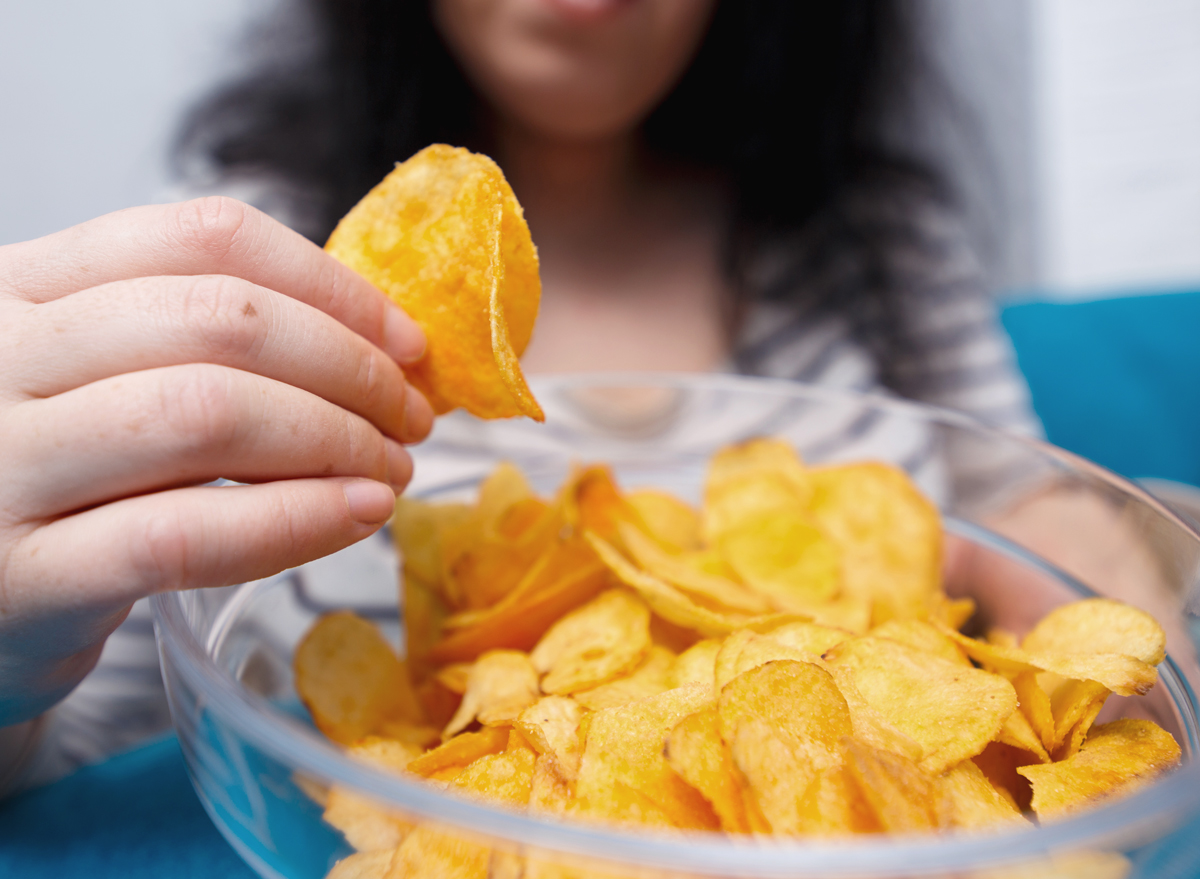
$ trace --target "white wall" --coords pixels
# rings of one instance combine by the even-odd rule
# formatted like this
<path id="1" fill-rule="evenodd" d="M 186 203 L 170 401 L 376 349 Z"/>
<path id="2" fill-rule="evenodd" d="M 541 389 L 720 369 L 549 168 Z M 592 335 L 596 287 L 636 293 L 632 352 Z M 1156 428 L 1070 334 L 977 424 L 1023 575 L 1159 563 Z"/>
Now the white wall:
<path id="1" fill-rule="evenodd" d="M 967 130 L 933 119 L 921 139 L 955 168 L 997 285 L 1071 298 L 1172 287 L 1200 288 L 1200 0 L 913 0 L 927 18 L 933 56 L 974 120 Z M 160 198 L 166 189 L 166 149 L 184 108 L 214 82 L 231 74 L 237 36 L 249 18 L 265 11 L 271 0 L 0 0 L 0 244 L 34 237 L 108 211 Z"/>
<path id="2" fill-rule="evenodd" d="M 167 185 L 165 155 L 183 108 L 213 82 L 230 74 L 233 42 L 249 15 L 264 7 L 263 0 L 35 0 L 0 0 L 0 244 L 33 238 L 109 211 L 159 198 Z"/>
<path id="3" fill-rule="evenodd" d="M 1034 5 L 1035 150 L 1040 198 L 1042 283 L 1065 294 L 1190 286 L 1200 290 L 1200 0 L 1037 0 Z"/>

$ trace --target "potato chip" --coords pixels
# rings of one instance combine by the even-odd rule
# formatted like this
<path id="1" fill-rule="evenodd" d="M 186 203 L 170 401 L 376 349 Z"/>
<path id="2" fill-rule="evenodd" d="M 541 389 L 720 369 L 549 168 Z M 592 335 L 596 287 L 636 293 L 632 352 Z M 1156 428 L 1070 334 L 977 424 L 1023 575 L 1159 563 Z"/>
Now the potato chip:
<path id="1" fill-rule="evenodd" d="M 831 770 L 840 772 L 840 763 L 829 761 L 825 747 L 774 726 L 761 718 L 747 716 L 738 722 L 729 745 L 732 760 L 746 781 L 754 805 L 768 823 L 770 832 L 777 834 L 821 834 L 826 828 L 821 816 L 817 792 L 822 774 Z"/>
<path id="2" fill-rule="evenodd" d="M 350 744 L 377 730 L 388 719 L 420 721 L 423 716 L 405 667 L 373 624 L 349 612 L 341 611 L 322 616 L 297 646 L 294 658 L 297 692 L 320 730 L 335 741 Z"/>
<path id="3" fill-rule="evenodd" d="M 1039 737 L 1023 713 L 1018 710 L 1009 715 L 996 737 L 996 741 L 1024 750 L 1034 755 L 1039 762 L 1050 762 L 1050 757 Z"/>
<path id="4" fill-rule="evenodd" d="M 889 752 L 876 749 L 851 739 L 845 739 L 844 744 L 848 774 L 871 809 L 880 827 L 886 831 L 903 833 L 935 829 L 938 825 L 935 794 L 936 786 L 933 776 L 905 757 Z"/>
<path id="5" fill-rule="evenodd" d="M 774 640 L 816 656 L 821 656 L 830 649 L 850 637 L 850 633 L 838 628 L 818 624 L 814 622 L 798 621 L 784 624 L 770 630 L 767 634 Z"/>
<path id="6" fill-rule="evenodd" d="M 528 805 L 531 812 L 559 816 L 565 812 L 570 804 L 573 796 L 569 781 L 559 772 L 559 765 L 552 754 L 546 753 L 539 755 L 536 759 L 530 785 L 530 792 Z"/>
<path id="7" fill-rule="evenodd" d="M 613 583 L 610 573 L 584 541 L 571 537 L 553 545 L 530 570 L 522 582 L 499 603 L 483 611 L 462 613 L 446 620 L 445 627 L 450 630 L 429 649 L 428 657 L 434 661 L 447 662 L 471 660 L 487 650 L 500 648 L 531 649 L 551 625 L 566 613 L 587 602 Z"/>
<path id="8" fill-rule="evenodd" d="M 552 756 L 556 770 L 566 781 L 573 781 L 577 774 L 582 748 L 579 732 L 582 713 L 580 705 L 572 699 L 560 696 L 545 696 L 518 716 L 515 725 L 530 741 L 541 754 Z"/>
<path id="9" fill-rule="evenodd" d="M 484 796 L 488 799 L 511 805 L 525 805 L 529 800 L 536 756 L 535 752 L 522 744 L 516 746 L 511 740 L 503 752 L 484 755 L 471 763 L 452 781 L 455 787 L 465 792 Z"/>
<path id="10" fill-rule="evenodd" d="M 881 623 L 893 618 L 925 618 L 935 606 L 940 589 L 942 523 L 935 507 L 922 495 L 903 471 L 883 463 L 864 463 L 817 468 L 809 471 L 813 492 L 808 511 L 818 525 L 841 550 L 842 585 L 846 593 L 873 601 L 873 623 Z"/>
<path id="11" fill-rule="evenodd" d="M 673 664 L 670 681 L 672 688 L 695 683 L 701 684 L 713 688 L 715 660 L 724 642 L 718 639 L 706 639 L 696 643 L 678 656 Z"/>
<path id="12" fill-rule="evenodd" d="M 922 620 L 910 619 L 892 619 L 871 630 L 871 636 L 885 638 L 925 652 L 931 653 L 955 664 L 970 666 L 970 661 L 957 644 L 932 625 Z"/>
<path id="13" fill-rule="evenodd" d="M 411 879 L 418 876 L 441 877 L 448 879 L 487 879 L 491 852 L 488 847 L 458 834 L 436 829 L 430 825 L 421 825 L 409 834 L 396 850 L 385 879 Z"/>
<path id="14" fill-rule="evenodd" d="M 1032 794 L 1032 790 L 1028 780 L 1017 772 L 1018 768 L 1041 762 L 1033 754 L 1025 750 L 993 741 L 987 745 L 981 753 L 972 758 L 971 762 L 976 764 L 998 792 L 1007 799 L 1011 800 L 1014 808 L 1022 812 L 1029 811 Z"/>
<path id="15" fill-rule="evenodd" d="M 1024 639 L 1021 646 L 1026 651 L 1038 653 L 1112 653 L 1132 656 L 1150 665 L 1158 665 L 1165 657 L 1166 638 L 1162 628 L 1148 613 L 1112 599 L 1093 598 L 1074 602 L 1055 609 L 1040 620 Z"/>
<path id="16" fill-rule="evenodd" d="M 455 503 L 431 504 L 402 495 L 397 497 L 395 513 L 391 522 L 391 532 L 402 557 L 404 571 L 431 585 L 440 584 L 442 577 L 442 555 L 441 542 L 443 534 L 450 531 L 472 514 L 469 505 Z"/>
<path id="17" fill-rule="evenodd" d="M 957 765 L 937 778 L 934 783 L 939 826 L 966 829 L 977 829 L 1029 823 L 1015 807 L 1011 799 L 1000 792 L 988 779 L 974 762 L 967 760 Z"/>
<path id="18" fill-rule="evenodd" d="M 394 853 L 392 849 L 360 852 L 349 856 L 337 862 L 327 875 L 325 879 L 384 879 L 387 875 Z"/>
<path id="19" fill-rule="evenodd" d="M 1050 750 L 1057 761 L 1077 752 L 1093 722 L 1098 715 L 1109 695 L 1108 689 L 1101 684 L 1091 681 L 1068 680 L 1061 683 L 1050 696 L 1051 710 L 1054 722 L 1054 738 Z"/>
<path id="20" fill-rule="evenodd" d="M 598 710 L 620 706 L 636 700 L 656 695 L 672 688 L 671 678 L 675 657 L 671 651 L 658 645 L 652 645 L 642 664 L 627 675 L 594 688 L 575 692 L 572 697 L 583 707 L 590 710 Z"/>
<path id="21" fill-rule="evenodd" d="M 723 635 L 746 625 L 752 619 L 744 615 L 716 612 L 699 605 L 682 592 L 663 581 L 638 569 L 629 562 L 612 546 L 590 532 L 586 537 L 601 559 L 620 580 L 637 591 L 639 595 L 655 613 L 672 623 L 695 631 L 705 636 Z"/>
<path id="22" fill-rule="evenodd" d="M 704 494 L 703 533 L 709 542 L 716 542 L 723 533 L 749 515 L 780 510 L 788 511 L 802 509 L 812 492 L 807 471 L 794 449 L 783 440 L 759 438 L 722 448 L 710 459 Z"/>
<path id="23" fill-rule="evenodd" d="M 1149 721 L 1138 719 L 1124 719 L 1093 728 L 1078 753 L 1060 762 L 1018 768 L 1017 772 L 1029 779 L 1033 789 L 1032 809 L 1042 818 L 1056 818 L 1111 797 L 1128 793 L 1178 765 L 1181 750 L 1171 735 Z"/>
<path id="24" fill-rule="evenodd" d="M 748 815 L 742 789 L 738 783 L 729 748 L 720 736 L 716 707 L 710 706 L 686 717 L 670 732 L 665 743 L 664 757 L 672 769 L 685 781 L 705 796 L 718 816 L 722 830 L 734 833 L 748 833 L 755 829 Z"/>
<path id="25" fill-rule="evenodd" d="M 730 579 L 698 570 L 663 550 L 637 528 L 623 523 L 618 528 L 623 544 L 637 564 L 649 574 L 669 584 L 706 607 L 719 612 L 738 612 L 750 614 L 766 613 L 774 609 L 767 600 Z"/>
<path id="26" fill-rule="evenodd" d="M 1038 684 L 1038 675 L 1033 671 L 1024 671 L 1016 674 L 1010 678 L 1019 701 L 1019 707 L 1042 744 L 1044 749 L 1048 751 L 1053 750 L 1056 744 L 1055 727 L 1050 698 Z"/>
<path id="27" fill-rule="evenodd" d="M 986 667 L 1003 674 L 1011 675 L 1024 671 L 1050 671 L 1064 678 L 1094 681 L 1121 695 L 1143 695 L 1151 689 L 1157 678 L 1154 667 L 1130 655 L 1111 653 L 1035 653 L 1018 648 L 1005 647 L 968 638 L 943 626 L 940 630 L 959 645 L 966 654 Z"/>
<path id="28" fill-rule="evenodd" d="M 463 768 L 487 755 L 501 752 L 507 747 L 511 731 L 509 727 L 502 726 L 484 727 L 477 732 L 461 733 L 412 761 L 408 766 L 408 771 L 429 778 L 445 769 L 453 767 Z"/>
<path id="29" fill-rule="evenodd" d="M 722 531 L 717 544 L 719 551 L 741 580 L 754 591 L 766 597 L 780 610 L 797 610 L 835 598 L 841 585 L 841 553 L 836 545 L 800 510 L 775 510 L 740 517 L 736 524 L 731 524 Z"/>
<path id="30" fill-rule="evenodd" d="M 594 687 L 631 671 L 643 661 L 650 649 L 649 611 L 644 603 L 626 589 L 612 589 L 563 617 L 549 629 L 531 653 L 532 664 L 544 676 L 540 686 L 545 693 L 562 695 Z"/>
<path id="31" fill-rule="evenodd" d="M 655 809 L 675 827 L 695 829 L 717 829 L 720 823 L 707 800 L 673 771 L 663 757 L 663 741 L 683 719 L 710 704 L 711 690 L 699 685 L 689 685 L 620 707 L 595 712 L 591 716 L 576 786 L 577 797 L 587 802 L 588 814 L 626 821 L 642 813 L 653 819 Z"/>
<path id="32" fill-rule="evenodd" d="M 446 739 L 461 731 L 476 720 L 485 725 L 514 720 L 526 708 L 534 704 L 540 696 L 538 673 L 527 654 L 519 651 L 499 650 L 485 653 L 472 665 L 468 674 L 464 696 L 457 713 L 443 731 L 442 737 Z"/>
<path id="33" fill-rule="evenodd" d="M 517 360 L 531 336 L 540 298 L 537 256 L 520 207 L 497 165 L 486 157 L 443 145 L 432 145 L 398 166 L 341 220 L 326 244 L 326 251 L 384 291 L 424 329 L 428 345 L 425 357 L 405 373 L 440 414 L 461 406 L 482 419 L 524 415 L 540 421 L 545 419 L 526 384 Z"/>
<path id="34" fill-rule="evenodd" d="M 811 742 L 816 746 L 808 754 L 817 770 L 839 763 L 835 753 L 839 740 L 852 734 L 851 716 L 845 700 L 828 672 L 814 664 L 791 660 L 776 660 L 753 668 L 737 676 L 719 690 L 718 713 L 722 737 L 731 745 L 740 723 L 749 718 L 759 718 L 772 727 Z"/>
<path id="35" fill-rule="evenodd" d="M 701 521 L 699 513 L 689 505 L 668 493 L 652 489 L 640 489 L 628 493 L 624 496 L 628 504 L 639 514 L 648 534 L 663 548 L 674 553 L 696 550 L 700 547 Z"/>
<path id="36" fill-rule="evenodd" d="M 339 786 L 335 786 L 330 790 L 325 810 L 322 816 L 323 820 L 341 832 L 347 843 L 360 852 L 383 850 L 390 852 L 400 845 L 412 828 L 412 824 L 391 814 L 374 801 Z"/>
<path id="37" fill-rule="evenodd" d="M 831 649 L 825 658 L 833 668 L 845 668 L 863 697 L 886 721 L 921 746 L 924 752 L 919 766 L 935 775 L 981 751 L 999 732 L 1008 716 L 1017 708 L 1017 698 L 1010 683 L 1000 676 L 963 666 L 882 638 L 869 636 L 848 640 Z"/>

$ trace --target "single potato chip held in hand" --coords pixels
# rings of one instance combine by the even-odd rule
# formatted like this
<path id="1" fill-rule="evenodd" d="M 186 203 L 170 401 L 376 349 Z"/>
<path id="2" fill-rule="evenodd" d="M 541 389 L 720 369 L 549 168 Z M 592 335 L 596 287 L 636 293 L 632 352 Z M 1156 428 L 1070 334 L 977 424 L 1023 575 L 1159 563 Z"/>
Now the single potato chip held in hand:
<path id="1" fill-rule="evenodd" d="M 483 419 L 526 415 L 541 422 L 545 417 L 525 382 L 518 360 L 529 341 L 538 312 L 541 293 L 537 254 L 520 206 L 497 165 L 488 157 L 436 143 L 399 165 L 340 221 L 325 246 L 330 254 L 380 288 L 423 328 L 429 345 L 423 359 L 405 371 L 411 383 L 423 393 L 439 415 L 460 407 Z"/>

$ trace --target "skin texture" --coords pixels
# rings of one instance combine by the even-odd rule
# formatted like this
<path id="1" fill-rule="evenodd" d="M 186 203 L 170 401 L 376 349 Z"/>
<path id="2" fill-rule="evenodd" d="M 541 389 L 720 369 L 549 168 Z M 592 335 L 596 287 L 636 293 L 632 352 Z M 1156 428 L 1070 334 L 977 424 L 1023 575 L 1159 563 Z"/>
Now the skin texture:
<path id="1" fill-rule="evenodd" d="M 714 9 L 712 0 L 436 0 L 435 21 L 450 50 L 487 104 L 498 159 L 524 208 L 540 255 L 543 295 L 538 325 L 522 363 L 532 373 L 610 369 L 711 370 L 726 360 L 730 345 L 721 307 L 729 295 L 719 261 L 727 196 L 720 181 L 690 169 L 662 166 L 641 149 L 638 134 L 641 123 L 678 81 L 700 45 Z"/>
<path id="2" fill-rule="evenodd" d="M 0 248 L 0 478 L 0 727 L 35 716 L 66 694 L 95 663 L 104 640 L 138 598 L 165 590 L 228 584 L 258 578 L 347 546 L 379 529 L 411 475 L 412 462 L 402 445 L 425 438 L 433 413 L 421 395 L 407 387 L 400 364 L 420 358 L 425 340 L 416 325 L 374 288 L 299 236 L 252 209 L 227 198 L 126 210 L 35 241 Z M 251 484 L 242 487 L 204 487 L 219 477 Z"/>

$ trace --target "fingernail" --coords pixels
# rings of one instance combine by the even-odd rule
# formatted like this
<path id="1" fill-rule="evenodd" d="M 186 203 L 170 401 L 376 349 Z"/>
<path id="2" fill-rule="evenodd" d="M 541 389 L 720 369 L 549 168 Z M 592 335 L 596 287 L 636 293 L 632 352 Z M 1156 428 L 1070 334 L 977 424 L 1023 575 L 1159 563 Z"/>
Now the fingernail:
<path id="1" fill-rule="evenodd" d="M 387 353 L 402 365 L 416 362 L 424 355 L 426 347 L 425 335 L 417 323 L 395 304 L 389 304 L 386 309 L 384 324 L 384 342 Z"/>
<path id="2" fill-rule="evenodd" d="M 350 516 L 357 522 L 368 525 L 377 525 L 386 521 L 392 514 L 395 504 L 395 494 L 386 484 L 369 480 L 360 480 L 344 484 L 343 489 Z"/>
<path id="3" fill-rule="evenodd" d="M 426 438 L 431 430 L 435 416 L 431 406 L 424 395 L 410 385 L 405 389 L 405 416 L 403 441 L 408 442 L 418 442 Z"/>
<path id="4" fill-rule="evenodd" d="M 412 461 L 408 452 L 396 441 L 385 438 L 388 479 L 389 484 L 397 491 L 402 490 L 408 483 L 412 475 Z"/>

